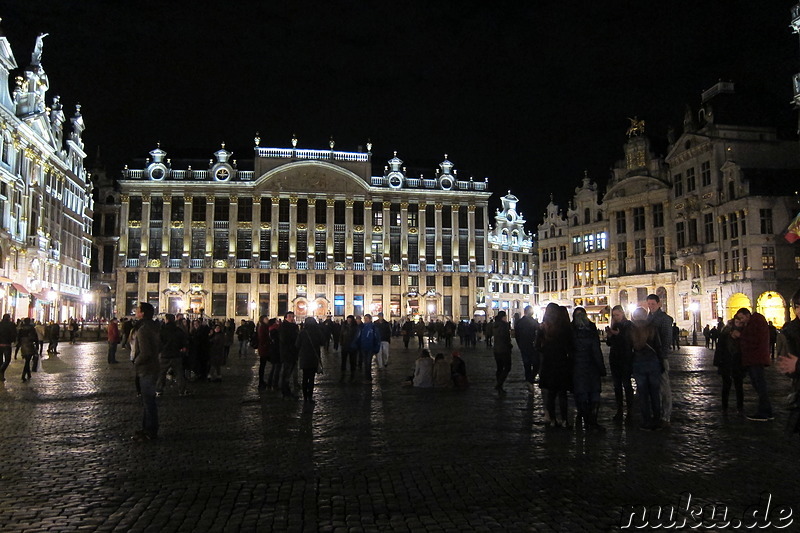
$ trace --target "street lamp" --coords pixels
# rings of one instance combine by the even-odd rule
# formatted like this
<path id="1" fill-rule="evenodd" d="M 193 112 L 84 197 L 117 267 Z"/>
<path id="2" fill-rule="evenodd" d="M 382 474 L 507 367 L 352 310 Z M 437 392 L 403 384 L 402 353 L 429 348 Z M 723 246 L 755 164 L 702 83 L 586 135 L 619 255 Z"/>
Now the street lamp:
<path id="1" fill-rule="evenodd" d="M 698 302 L 694 301 L 690 303 L 689 308 L 692 314 L 692 327 L 693 325 L 692 334 L 692 340 L 694 346 L 697 342 L 697 313 L 699 312 L 700 306 Z"/>
<path id="2" fill-rule="evenodd" d="M 50 305 L 52 309 L 53 313 L 52 319 L 54 322 L 58 322 L 56 303 L 57 294 L 53 287 L 47 294 L 47 297 L 50 302 Z"/>
<path id="3" fill-rule="evenodd" d="M 255 300 L 251 300 L 250 304 L 250 308 L 251 314 L 254 320 L 255 320 L 255 316 L 256 304 Z"/>

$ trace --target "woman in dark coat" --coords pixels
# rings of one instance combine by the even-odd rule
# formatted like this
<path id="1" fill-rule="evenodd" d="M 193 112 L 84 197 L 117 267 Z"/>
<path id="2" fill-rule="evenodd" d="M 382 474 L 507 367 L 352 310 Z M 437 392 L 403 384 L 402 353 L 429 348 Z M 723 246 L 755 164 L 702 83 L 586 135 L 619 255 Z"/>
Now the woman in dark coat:
<path id="1" fill-rule="evenodd" d="M 584 307 L 576 307 L 573 312 L 572 331 L 572 343 L 571 358 L 573 362 L 573 393 L 578 414 L 577 427 L 582 421 L 586 429 L 602 429 L 597 420 L 599 407 L 601 387 L 601 377 L 607 375 L 601 350 L 599 337 L 595 324 L 590 321 Z"/>
<path id="2" fill-rule="evenodd" d="M 569 352 L 572 339 L 569 317 L 567 310 L 551 302 L 546 308 L 540 334 L 537 338 L 537 349 L 541 355 L 541 367 L 539 384 L 545 396 L 545 424 L 554 427 L 562 425 L 569 426 L 567 418 L 567 399 L 566 394 L 571 385 L 571 362 L 569 356 Z M 556 417 L 555 408 L 557 399 L 562 417 L 560 422 Z"/>
<path id="3" fill-rule="evenodd" d="M 24 359 L 24 366 L 22 376 L 22 383 L 31 379 L 31 360 L 34 355 L 38 353 L 37 345 L 38 339 L 34 326 L 30 318 L 26 317 L 23 321 L 17 333 L 18 344 L 21 346 L 21 353 Z"/>
<path id="4" fill-rule="evenodd" d="M 510 329 L 510 325 L 505 311 L 499 311 L 496 316 L 493 329 L 495 341 L 494 343 L 493 352 L 496 363 L 496 384 L 495 389 L 503 395 L 505 392 L 503 385 L 510 371 L 511 365 L 511 357 L 512 347 Z"/>
<path id="5" fill-rule="evenodd" d="M 323 333 L 315 318 L 311 317 L 306 317 L 303 329 L 299 334 L 297 339 L 298 351 L 298 365 L 302 372 L 302 385 L 303 397 L 305 402 L 314 403 L 313 395 L 315 376 L 320 367 L 320 350 L 325 341 Z"/>
<path id="6" fill-rule="evenodd" d="M 611 314 L 612 320 L 607 332 L 606 344 L 610 347 L 609 362 L 612 376 L 617 408 L 614 421 L 623 421 L 623 415 L 627 423 L 634 419 L 632 415 L 633 404 L 632 371 L 632 352 L 630 344 L 630 332 L 631 322 L 625 316 L 625 312 L 622 306 L 617 305 L 612 308 Z M 625 416 L 623 410 L 623 400 L 627 411 Z"/>

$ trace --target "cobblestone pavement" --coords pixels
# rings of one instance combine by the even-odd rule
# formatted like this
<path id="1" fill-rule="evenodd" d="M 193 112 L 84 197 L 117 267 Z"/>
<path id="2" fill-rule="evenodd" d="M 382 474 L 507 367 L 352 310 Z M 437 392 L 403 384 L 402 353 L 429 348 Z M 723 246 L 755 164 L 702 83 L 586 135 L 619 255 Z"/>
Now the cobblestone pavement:
<path id="1" fill-rule="evenodd" d="M 732 516 L 739 516 L 768 492 L 773 506 L 784 503 L 800 513 L 796 480 L 798 438 L 783 435 L 787 416 L 781 405 L 790 384 L 772 368 L 767 372 L 778 419 L 762 424 L 720 414 L 719 383 L 709 350 L 684 346 L 672 359 L 674 414 L 671 428 L 653 433 L 612 423 L 613 392 L 608 378 L 604 381 L 602 421 L 608 430 L 604 433 L 543 427 L 540 396 L 525 389 L 517 350 L 504 397 L 494 391 L 494 360 L 485 348 L 463 350 L 472 385 L 467 391 L 415 389 L 401 386 L 402 378 L 410 373 L 417 350 L 406 350 L 394 339 L 389 366 L 370 384 L 339 382 L 338 353 L 326 354 L 313 408 L 256 388 L 257 357 L 231 355 L 222 383 L 194 382 L 191 397 L 179 397 L 173 386 L 159 400 L 162 433 L 156 442 L 137 443 L 129 439 L 141 421 L 141 408 L 134 391 L 131 364 L 106 365 L 104 343 L 62 344 L 60 357 L 46 361 L 28 385 L 20 381 L 21 361 L 13 361 L 0 388 L 0 531 L 618 531 L 632 504 L 674 506 L 690 493 L 695 504 L 726 504 Z M 746 382 L 746 411 L 755 410 L 755 394 Z"/>

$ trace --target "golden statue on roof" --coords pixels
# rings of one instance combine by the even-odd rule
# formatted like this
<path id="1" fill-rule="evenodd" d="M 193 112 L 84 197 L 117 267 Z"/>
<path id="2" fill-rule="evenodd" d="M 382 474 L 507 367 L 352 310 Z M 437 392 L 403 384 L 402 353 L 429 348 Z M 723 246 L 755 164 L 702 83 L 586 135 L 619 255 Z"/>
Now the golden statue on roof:
<path id="1" fill-rule="evenodd" d="M 633 118 L 627 117 L 631 124 L 627 130 L 626 134 L 628 137 L 642 135 L 645 133 L 645 120 L 639 120 L 637 116 Z"/>

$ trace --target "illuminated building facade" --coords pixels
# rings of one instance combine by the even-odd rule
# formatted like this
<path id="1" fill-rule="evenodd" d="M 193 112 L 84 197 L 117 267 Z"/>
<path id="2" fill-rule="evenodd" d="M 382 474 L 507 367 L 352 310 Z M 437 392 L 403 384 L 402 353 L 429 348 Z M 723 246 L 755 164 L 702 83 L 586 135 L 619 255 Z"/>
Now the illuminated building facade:
<path id="1" fill-rule="evenodd" d="M 121 231 L 116 268 L 116 314 L 129 314 L 137 301 L 150 301 L 159 312 L 190 312 L 219 317 L 252 318 L 262 315 L 277 316 L 293 310 L 298 316 L 341 317 L 383 312 L 388 320 L 410 316 L 467 318 L 483 315 L 492 304 L 487 294 L 487 182 L 461 179 L 446 156 L 433 177 L 411 176 L 395 154 L 380 176 L 372 176 L 371 144 L 364 153 L 335 151 L 333 140 L 328 151 L 299 149 L 295 138 L 290 148 L 264 148 L 257 136 L 251 170 L 244 170 L 223 145 L 207 163 L 177 169 L 161 148 L 153 149 L 143 169 L 124 169 L 119 184 Z"/>
<path id="2" fill-rule="evenodd" d="M 501 200 L 502 207 L 496 213 L 493 227 L 489 231 L 488 238 L 490 253 L 490 271 L 488 292 L 493 315 L 502 309 L 511 317 L 518 313 L 522 316 L 525 306 L 536 304 L 536 268 L 537 258 L 532 234 L 526 231 L 524 217 L 517 207 L 518 198 L 509 192 Z"/>
<path id="3" fill-rule="evenodd" d="M 602 201 L 597 200 L 596 186 L 585 178 L 566 214 L 552 200 L 538 229 L 540 261 L 540 306 L 552 301 L 571 308 L 587 303 L 587 291 L 593 287 L 594 305 L 623 305 L 628 310 L 643 303 L 649 293 L 659 294 L 665 311 L 672 315 L 679 327 L 689 333 L 731 318 L 741 306 L 763 314 L 779 328 L 789 316 L 786 302 L 799 285 L 800 251 L 782 238 L 782 233 L 800 207 L 791 184 L 796 183 L 800 165 L 796 142 L 780 140 L 775 128 L 759 125 L 764 119 L 736 94 L 732 83 L 722 81 L 705 92 L 696 118 L 688 109 L 682 135 L 668 139 L 666 158 L 656 157 L 641 122 L 633 120 L 624 149 L 626 158 L 616 164 Z M 597 307 L 596 322 L 607 322 L 608 312 Z"/>
<path id="4" fill-rule="evenodd" d="M 50 108 L 44 104 L 50 83 L 41 62 L 45 34 L 37 38 L 29 66 L 16 76 L 13 92 L 9 92 L 9 75 L 18 67 L 9 43 L 0 33 L 0 313 L 10 313 L 14 318 L 30 317 L 40 320 L 64 320 L 71 317 L 83 317 L 87 308 L 82 298 L 89 290 L 89 275 L 91 248 L 92 206 L 91 190 L 83 163 L 85 156 L 82 135 L 84 125 L 79 105 L 71 118 L 67 119 L 58 95 L 52 99 Z"/>

